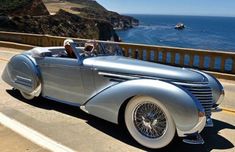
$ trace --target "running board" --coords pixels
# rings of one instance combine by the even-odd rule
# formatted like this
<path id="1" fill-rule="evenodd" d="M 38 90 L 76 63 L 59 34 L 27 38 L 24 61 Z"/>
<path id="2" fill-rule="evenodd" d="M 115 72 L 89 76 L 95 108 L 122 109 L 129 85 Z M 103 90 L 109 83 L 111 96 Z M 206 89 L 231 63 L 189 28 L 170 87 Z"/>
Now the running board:
<path id="1" fill-rule="evenodd" d="M 187 135 L 187 138 L 186 136 L 184 140 L 183 138 L 183 141 L 184 143 L 197 145 L 200 144 L 204 144 L 204 141 L 200 134 L 197 132 L 196 133 Z"/>

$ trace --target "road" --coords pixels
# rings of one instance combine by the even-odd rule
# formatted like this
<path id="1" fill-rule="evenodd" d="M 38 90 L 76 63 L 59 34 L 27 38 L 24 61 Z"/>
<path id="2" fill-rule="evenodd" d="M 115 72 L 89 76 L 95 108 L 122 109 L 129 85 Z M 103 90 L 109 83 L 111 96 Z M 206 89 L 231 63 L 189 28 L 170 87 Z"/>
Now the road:
<path id="1" fill-rule="evenodd" d="M 18 151 L 39 152 L 43 152 L 48 151 L 26 139 L 9 129 L 4 126 L 0 125 L 0 139 L 1 143 L 0 146 L 1 152 L 9 152 Z"/>
<path id="2" fill-rule="evenodd" d="M 42 98 L 39 98 L 33 101 L 29 101 L 25 100 L 20 96 L 19 92 L 14 90 L 0 79 L 0 113 L 11 119 L 16 121 L 60 144 L 75 151 L 94 151 L 98 152 L 111 151 L 151 151 L 150 149 L 146 149 L 137 143 L 119 126 L 87 114 L 81 111 L 79 108 L 66 105 Z M 191 145 L 185 144 L 179 139 L 174 142 L 167 147 L 158 151 L 189 151 L 193 152 L 212 151 L 218 151 L 235 152 L 235 113 L 223 111 L 219 112 L 213 113 L 214 128 L 207 128 L 203 130 L 202 135 L 206 143 L 203 145 Z M 235 82 L 224 80 L 222 80 L 227 94 L 224 106 L 228 106 L 229 108 L 233 108 L 233 98 L 235 89 Z M 20 50 L 1 48 L 0 46 L 0 76 L 7 62 L 7 60 L 15 54 L 21 52 Z M 11 138 L 2 134 L 1 131 L 2 126 L 0 126 L 0 133 L 1 151 L 15 151 L 13 147 L 9 147 L 9 144 L 5 144 L 5 149 L 1 142 L 6 138 Z M 21 146 L 25 144 L 34 147 L 35 144 L 18 136 L 17 138 L 23 142 L 12 140 L 13 144 Z M 42 151 L 47 150 L 37 147 L 28 151 Z"/>

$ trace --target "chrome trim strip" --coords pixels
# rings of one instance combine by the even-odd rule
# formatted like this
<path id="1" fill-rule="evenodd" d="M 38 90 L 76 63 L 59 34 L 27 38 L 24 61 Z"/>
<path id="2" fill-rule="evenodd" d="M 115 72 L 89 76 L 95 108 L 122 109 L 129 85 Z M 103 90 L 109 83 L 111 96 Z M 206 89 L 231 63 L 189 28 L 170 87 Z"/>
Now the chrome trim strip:
<path id="1" fill-rule="evenodd" d="M 27 82 L 32 82 L 32 80 L 24 77 L 18 76 L 15 77 L 19 80 L 21 80 Z"/>
<path id="2" fill-rule="evenodd" d="M 125 73 L 123 74 L 118 74 L 106 72 L 100 72 L 102 71 L 98 72 L 99 75 L 103 75 L 109 77 L 115 77 L 125 79 L 140 79 L 138 78 L 146 79 L 150 79 L 164 81 L 170 82 L 169 81 L 171 82 L 173 80 L 161 78 L 155 77 L 146 76 L 138 75 L 125 75 Z"/>
<path id="3" fill-rule="evenodd" d="M 135 79 L 140 77 L 134 76 L 129 76 L 118 74 L 109 73 L 103 72 L 98 72 L 99 75 L 102 75 L 111 77 L 115 77 L 127 79 Z"/>
<path id="4" fill-rule="evenodd" d="M 205 86 L 209 83 L 207 82 L 189 82 L 191 83 L 183 82 L 179 82 L 173 81 L 175 82 L 171 82 L 176 84 L 179 85 L 192 86 Z"/>
<path id="5" fill-rule="evenodd" d="M 15 81 L 14 79 L 14 83 L 15 83 L 26 86 L 26 87 L 30 87 L 31 89 L 32 85 L 32 80 L 24 77 L 20 76 L 17 75 Z"/>
<path id="6" fill-rule="evenodd" d="M 27 87 L 30 87 L 31 89 L 32 85 L 33 84 L 29 84 L 25 82 L 17 80 L 13 81 L 18 84 L 23 85 Z"/>

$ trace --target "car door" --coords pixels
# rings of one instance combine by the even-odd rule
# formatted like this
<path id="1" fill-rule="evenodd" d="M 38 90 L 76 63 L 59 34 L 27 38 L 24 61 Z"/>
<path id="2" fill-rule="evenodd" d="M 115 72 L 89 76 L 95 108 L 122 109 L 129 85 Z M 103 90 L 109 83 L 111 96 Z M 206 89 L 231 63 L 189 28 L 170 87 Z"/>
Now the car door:
<path id="1" fill-rule="evenodd" d="M 42 94 L 45 98 L 46 97 L 60 101 L 64 101 L 79 104 L 81 104 L 85 102 L 87 98 L 85 93 L 84 91 L 82 79 L 82 64 L 76 59 L 69 58 L 53 57 L 46 57 L 37 61 L 38 65 L 39 65 L 42 77 L 42 83 L 43 85 Z"/>

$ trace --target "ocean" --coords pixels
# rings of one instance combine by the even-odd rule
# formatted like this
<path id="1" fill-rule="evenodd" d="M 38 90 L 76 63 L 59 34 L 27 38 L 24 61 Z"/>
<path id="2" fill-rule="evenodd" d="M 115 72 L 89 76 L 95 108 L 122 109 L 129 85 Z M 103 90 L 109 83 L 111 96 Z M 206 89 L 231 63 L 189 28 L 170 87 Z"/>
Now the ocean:
<path id="1" fill-rule="evenodd" d="M 159 15 L 132 15 L 128 14 L 140 20 L 140 25 L 131 29 L 126 30 L 118 31 L 117 32 L 121 39 L 125 42 L 147 44 L 168 46 L 189 48 L 204 49 L 226 51 L 230 51 L 235 52 L 235 17 L 215 17 L 193 16 L 181 16 Z M 187 27 L 183 30 L 177 30 L 173 28 L 179 22 L 183 23 Z"/>

